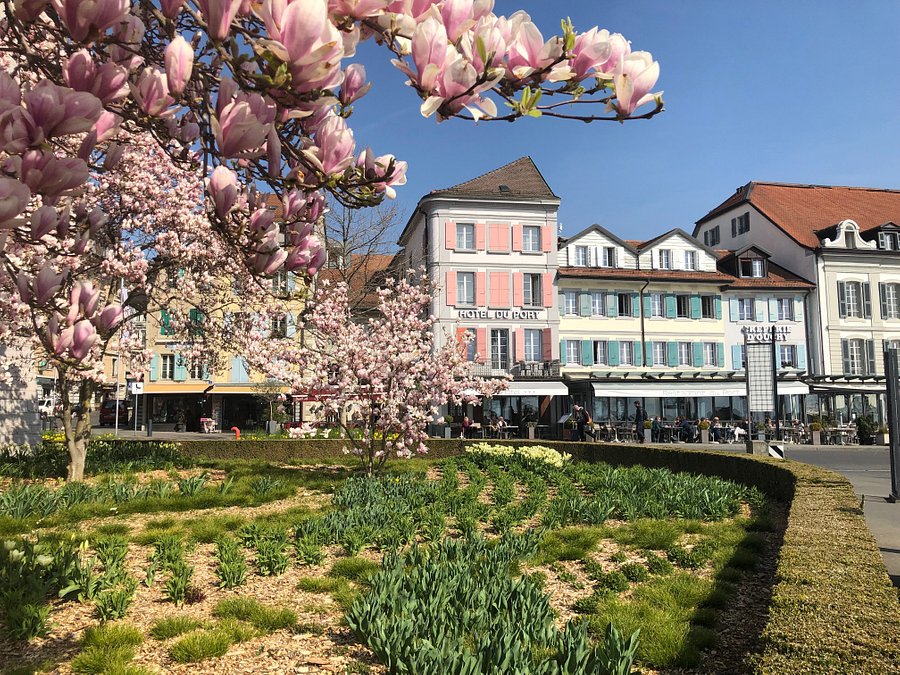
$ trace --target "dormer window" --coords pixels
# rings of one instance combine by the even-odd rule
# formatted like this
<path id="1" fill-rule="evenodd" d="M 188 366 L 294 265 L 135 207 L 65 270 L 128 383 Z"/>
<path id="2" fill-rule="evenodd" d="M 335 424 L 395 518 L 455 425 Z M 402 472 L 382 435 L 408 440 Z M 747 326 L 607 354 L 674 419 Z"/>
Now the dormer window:
<path id="1" fill-rule="evenodd" d="M 684 251 L 684 270 L 696 270 L 696 251 Z"/>
<path id="2" fill-rule="evenodd" d="M 616 251 L 615 247 L 602 247 L 601 265 L 602 267 L 611 268 L 616 268 Z"/>
<path id="3" fill-rule="evenodd" d="M 671 250 L 667 249 L 661 249 L 658 251 L 659 269 L 663 269 L 667 270 L 672 268 L 672 261 Z"/>
<path id="4" fill-rule="evenodd" d="M 900 233 L 892 232 L 880 232 L 878 235 L 878 249 L 885 250 L 893 251 L 900 250 Z"/>
<path id="5" fill-rule="evenodd" d="M 574 265 L 584 267 L 588 266 L 588 246 L 575 246 L 575 252 Z"/>
<path id="6" fill-rule="evenodd" d="M 739 276 L 743 278 L 764 278 L 766 275 L 766 259 L 759 257 L 745 257 L 739 259 Z"/>
<path id="7" fill-rule="evenodd" d="M 845 232 L 845 247 L 848 249 L 856 249 L 857 247 L 856 242 L 855 233 L 851 231 Z"/>

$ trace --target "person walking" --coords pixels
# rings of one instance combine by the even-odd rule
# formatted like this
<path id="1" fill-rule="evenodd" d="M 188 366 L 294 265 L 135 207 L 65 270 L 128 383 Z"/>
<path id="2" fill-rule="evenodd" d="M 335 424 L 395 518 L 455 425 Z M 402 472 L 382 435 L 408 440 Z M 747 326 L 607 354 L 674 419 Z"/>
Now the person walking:
<path id="1" fill-rule="evenodd" d="M 576 425 L 576 440 L 580 442 L 585 442 L 586 440 L 585 428 L 587 421 L 585 412 L 582 406 L 576 404 L 574 407 L 573 412 Z"/>
<path id="2" fill-rule="evenodd" d="M 640 401 L 634 401 L 635 409 L 634 421 L 635 425 L 635 433 L 638 443 L 644 443 L 644 422 L 648 419 L 646 411 L 643 409 Z"/>

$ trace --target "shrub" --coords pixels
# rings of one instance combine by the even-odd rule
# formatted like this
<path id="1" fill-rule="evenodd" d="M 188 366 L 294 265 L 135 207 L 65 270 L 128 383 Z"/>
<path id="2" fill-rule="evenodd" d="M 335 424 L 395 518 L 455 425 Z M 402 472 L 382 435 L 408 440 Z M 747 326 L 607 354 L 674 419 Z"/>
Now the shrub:
<path id="1" fill-rule="evenodd" d="M 152 637 L 158 640 L 163 640 L 178 636 L 201 627 L 203 622 L 193 617 L 185 615 L 175 615 L 156 620 L 149 632 Z"/>
<path id="2" fill-rule="evenodd" d="M 567 462 L 571 460 L 571 456 L 546 446 L 515 446 L 492 444 L 482 442 L 465 446 L 465 452 L 477 456 L 512 458 L 522 461 L 527 464 L 536 465 L 544 465 L 557 468 L 561 468 Z"/>

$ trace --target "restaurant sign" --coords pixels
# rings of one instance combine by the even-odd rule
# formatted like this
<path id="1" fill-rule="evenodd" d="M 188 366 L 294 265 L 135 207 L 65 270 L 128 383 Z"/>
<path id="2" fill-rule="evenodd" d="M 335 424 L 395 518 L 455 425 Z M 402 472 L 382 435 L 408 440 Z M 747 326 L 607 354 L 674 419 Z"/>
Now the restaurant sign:
<path id="1" fill-rule="evenodd" d="M 459 319 L 479 319 L 514 320 L 537 320 L 544 319 L 543 310 L 500 310 L 478 309 L 460 309 L 457 313 Z"/>
<path id="2" fill-rule="evenodd" d="M 741 331 L 747 343 L 767 343 L 772 342 L 773 338 L 776 342 L 786 341 L 789 333 L 789 326 L 783 325 L 776 325 L 774 326 L 746 326 L 742 327 Z"/>

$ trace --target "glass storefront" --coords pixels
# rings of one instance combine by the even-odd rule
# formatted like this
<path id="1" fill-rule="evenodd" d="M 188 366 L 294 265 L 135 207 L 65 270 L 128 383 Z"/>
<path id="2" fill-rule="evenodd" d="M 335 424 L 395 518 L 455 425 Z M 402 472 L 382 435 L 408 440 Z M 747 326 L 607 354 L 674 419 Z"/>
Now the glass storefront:
<path id="1" fill-rule="evenodd" d="M 634 413 L 634 401 L 640 401 L 650 418 L 659 416 L 667 422 L 679 417 L 697 419 L 719 417 L 721 421 L 731 421 L 746 419 L 746 400 L 744 396 L 686 397 L 601 397 L 594 397 L 593 406 L 593 416 L 595 420 L 617 422 L 632 420 Z M 782 420 L 791 420 L 800 417 L 805 396 L 799 395 L 781 395 Z"/>

